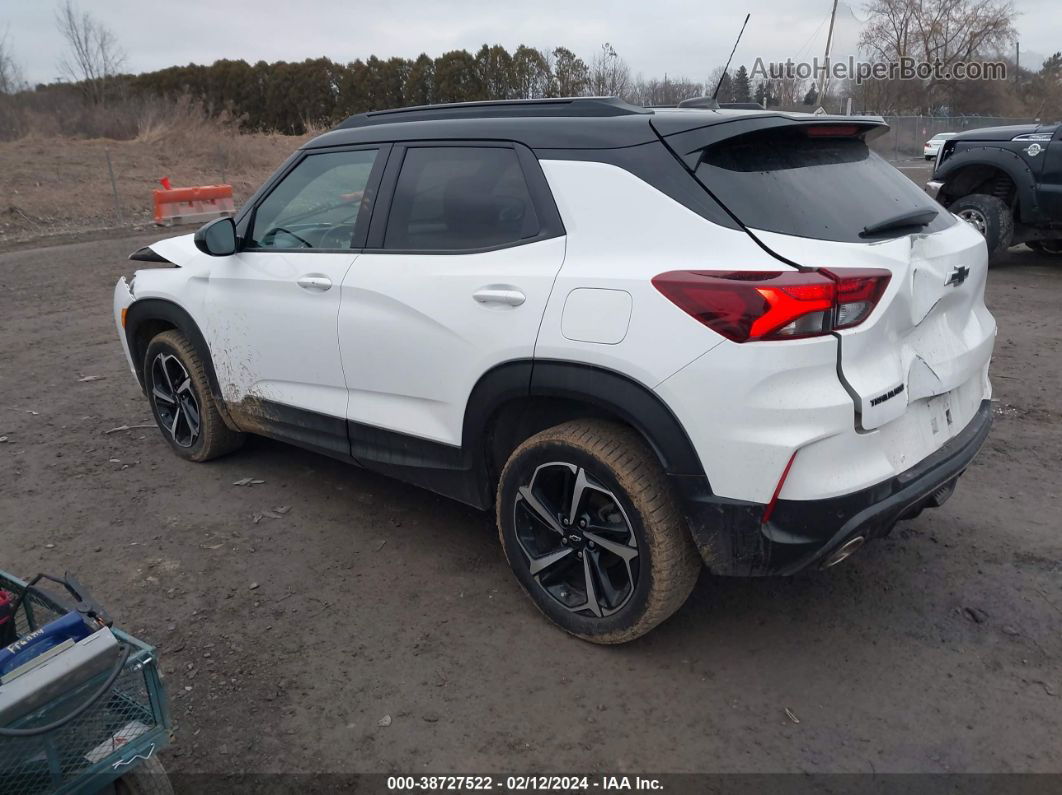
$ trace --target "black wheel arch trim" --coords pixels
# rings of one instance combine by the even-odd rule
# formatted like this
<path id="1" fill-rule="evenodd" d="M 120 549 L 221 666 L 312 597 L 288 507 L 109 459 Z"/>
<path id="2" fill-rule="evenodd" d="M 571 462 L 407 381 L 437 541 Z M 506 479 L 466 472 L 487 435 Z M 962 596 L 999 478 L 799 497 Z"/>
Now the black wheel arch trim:
<path id="1" fill-rule="evenodd" d="M 466 454 L 483 455 L 488 424 L 492 416 L 508 402 L 522 398 L 561 398 L 591 405 L 622 420 L 640 432 L 668 474 L 705 476 L 699 456 L 680 422 L 661 398 L 648 387 L 628 376 L 604 367 L 565 360 L 535 359 L 511 361 L 494 367 L 483 376 L 472 390 L 464 416 L 462 447 Z M 484 461 L 472 461 L 478 467 Z"/>
<path id="2" fill-rule="evenodd" d="M 1014 152 L 996 147 L 985 147 L 962 151 L 949 157 L 934 173 L 932 179 L 944 183 L 941 193 L 947 194 L 947 181 L 960 171 L 968 167 L 981 166 L 998 169 L 1010 177 L 1015 186 L 1021 220 L 1034 220 L 1039 217 L 1040 212 L 1036 194 L 1036 177 L 1022 158 Z"/>
<path id="3" fill-rule="evenodd" d="M 568 361 L 535 359 L 531 382 L 531 396 L 550 396 L 571 398 L 587 402 L 615 414 L 642 434 L 668 474 L 706 476 L 703 467 L 692 443 L 678 419 L 660 397 L 648 387 L 628 376 L 604 367 Z"/>
<path id="4" fill-rule="evenodd" d="M 167 299 L 145 298 L 134 301 L 127 309 L 124 330 L 131 357 L 135 365 L 135 373 L 142 389 L 146 391 L 142 366 L 149 339 L 139 340 L 138 332 L 144 324 L 154 321 L 162 321 L 172 326 L 182 333 L 197 352 L 205 367 L 212 396 L 220 415 L 227 426 L 233 430 L 240 430 L 231 417 L 223 397 L 208 344 L 194 319 L 183 307 Z"/>

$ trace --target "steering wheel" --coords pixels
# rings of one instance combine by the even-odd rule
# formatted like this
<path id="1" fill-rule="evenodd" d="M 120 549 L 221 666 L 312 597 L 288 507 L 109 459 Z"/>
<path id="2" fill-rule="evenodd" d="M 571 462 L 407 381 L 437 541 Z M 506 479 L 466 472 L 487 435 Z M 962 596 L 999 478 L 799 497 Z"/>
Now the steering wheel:
<path id="1" fill-rule="evenodd" d="M 347 249 L 351 247 L 353 229 L 353 225 L 347 224 L 341 224 L 329 228 L 321 237 L 319 243 L 319 247 L 325 249 Z"/>

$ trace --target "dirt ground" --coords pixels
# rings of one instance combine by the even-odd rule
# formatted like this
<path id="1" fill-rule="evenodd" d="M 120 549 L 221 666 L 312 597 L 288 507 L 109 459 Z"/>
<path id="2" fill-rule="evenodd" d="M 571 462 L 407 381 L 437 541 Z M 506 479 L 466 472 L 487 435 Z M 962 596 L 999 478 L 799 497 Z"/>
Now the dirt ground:
<path id="1" fill-rule="evenodd" d="M 232 186 L 237 205 L 248 196 L 307 138 L 272 134 L 233 135 L 192 117 L 182 126 L 169 127 L 130 141 L 36 137 L 0 142 L 0 246 L 7 247 L 14 243 L 107 228 L 123 235 L 145 230 L 153 219 L 152 191 L 161 187 L 158 180 L 167 176 L 175 187 L 226 183 Z"/>
<path id="2" fill-rule="evenodd" d="M 992 268 L 987 296 L 1000 328 L 993 370 L 997 415 L 994 431 L 947 506 L 901 525 L 839 567 L 784 579 L 742 581 L 702 577 L 691 599 L 674 618 L 637 642 L 616 648 L 595 647 L 567 636 L 544 622 L 507 570 L 489 517 L 425 492 L 280 443 L 253 439 L 240 453 L 202 466 L 178 460 L 153 428 L 106 433 L 117 426 L 149 423 L 149 409 L 122 357 L 110 311 L 112 284 L 129 266 L 124 256 L 158 234 L 0 253 L 0 565 L 19 574 L 77 572 L 124 628 L 159 646 L 177 727 L 175 744 L 162 758 L 175 772 L 828 772 L 1062 772 L 1062 554 L 1059 512 L 1062 451 L 1062 264 L 1018 248 Z M 280 505 L 291 510 L 255 523 L 253 517 Z M 249 488 L 232 485 L 247 476 L 265 481 Z"/>

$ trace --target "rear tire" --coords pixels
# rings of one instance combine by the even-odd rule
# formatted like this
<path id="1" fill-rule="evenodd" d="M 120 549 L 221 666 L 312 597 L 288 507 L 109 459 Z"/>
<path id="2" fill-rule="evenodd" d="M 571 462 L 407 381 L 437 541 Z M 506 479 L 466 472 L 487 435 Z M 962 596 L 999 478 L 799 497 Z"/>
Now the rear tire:
<path id="1" fill-rule="evenodd" d="M 643 635 L 673 614 L 685 601 L 695 585 L 702 563 L 662 468 L 642 438 L 630 428 L 602 420 L 571 421 L 546 430 L 525 441 L 511 455 L 500 478 L 497 497 L 497 518 L 502 549 L 519 582 L 538 608 L 560 628 L 583 639 L 600 644 L 624 643 Z"/>
<path id="2" fill-rule="evenodd" d="M 997 197 L 984 194 L 970 194 L 956 200 L 947 206 L 949 210 L 976 228 L 985 238 L 989 255 L 1008 249 L 1012 242 L 1014 229 L 1013 213 L 1008 205 Z"/>
<path id="3" fill-rule="evenodd" d="M 143 365 L 143 379 L 154 417 L 164 437 L 177 455 L 191 461 L 202 462 L 227 454 L 242 446 L 246 435 L 229 429 L 220 416 L 210 390 L 203 362 L 188 340 L 178 331 L 172 330 L 158 334 L 148 345 Z"/>

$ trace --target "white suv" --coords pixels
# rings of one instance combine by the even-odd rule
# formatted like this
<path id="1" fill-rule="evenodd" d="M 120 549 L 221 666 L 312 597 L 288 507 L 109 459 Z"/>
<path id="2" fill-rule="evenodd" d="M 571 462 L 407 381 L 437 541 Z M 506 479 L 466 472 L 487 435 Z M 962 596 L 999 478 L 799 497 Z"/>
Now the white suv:
<path id="1" fill-rule="evenodd" d="M 114 310 L 120 338 L 165 437 L 178 456 L 200 462 L 237 449 L 246 432 L 267 435 L 380 471 L 496 514 L 502 547 L 521 585 L 552 622 L 587 640 L 615 644 L 643 634 L 683 605 L 704 563 L 713 574 L 763 576 L 834 564 L 902 519 L 947 499 L 990 427 L 988 366 L 997 329 L 982 300 L 987 268 L 985 241 L 868 149 L 866 141 L 886 129 L 879 120 L 740 111 L 640 109 L 615 100 L 592 98 L 427 107 L 362 114 L 302 146 L 232 219 L 216 220 L 192 235 L 163 240 L 131 256 L 158 264 L 115 286 Z"/>

